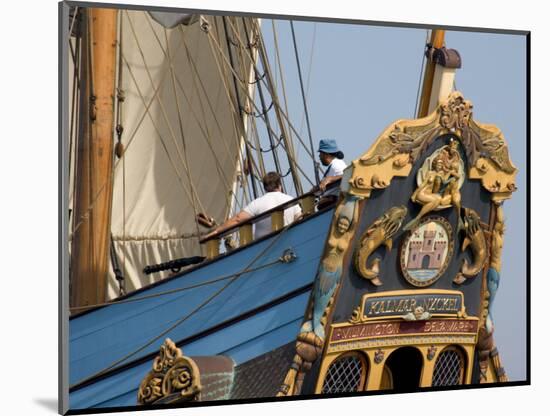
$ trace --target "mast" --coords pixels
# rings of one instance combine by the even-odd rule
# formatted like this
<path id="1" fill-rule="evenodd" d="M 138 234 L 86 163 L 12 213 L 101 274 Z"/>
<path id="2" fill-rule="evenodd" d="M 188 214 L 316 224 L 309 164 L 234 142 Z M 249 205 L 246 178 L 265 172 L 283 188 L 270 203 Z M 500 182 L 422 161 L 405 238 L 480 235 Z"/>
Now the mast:
<path id="1" fill-rule="evenodd" d="M 421 94 L 417 117 L 419 118 L 424 117 L 429 113 L 429 107 L 432 90 L 434 86 L 434 78 L 436 67 L 436 63 L 428 59 L 425 69 L 423 81 L 422 92 Z M 434 48 L 440 48 L 444 46 L 445 32 L 444 30 L 432 30 L 430 41 L 429 45 Z"/>
<path id="2" fill-rule="evenodd" d="M 432 30 L 431 39 L 428 45 L 426 45 L 426 54 L 427 62 L 424 74 L 422 92 L 417 117 L 419 118 L 427 116 L 430 113 L 442 102 L 446 101 L 449 95 L 453 91 L 456 69 L 461 68 L 461 57 L 457 50 L 445 47 L 445 30 Z"/>
<path id="3" fill-rule="evenodd" d="M 83 118 L 79 133 L 76 171 L 75 224 L 72 240 L 70 288 L 70 306 L 75 307 L 104 302 L 106 298 L 112 192 L 113 146 L 114 98 L 116 58 L 116 31 L 117 9 L 90 8 L 83 11 L 82 65 L 81 94 L 82 113 L 90 116 Z"/>

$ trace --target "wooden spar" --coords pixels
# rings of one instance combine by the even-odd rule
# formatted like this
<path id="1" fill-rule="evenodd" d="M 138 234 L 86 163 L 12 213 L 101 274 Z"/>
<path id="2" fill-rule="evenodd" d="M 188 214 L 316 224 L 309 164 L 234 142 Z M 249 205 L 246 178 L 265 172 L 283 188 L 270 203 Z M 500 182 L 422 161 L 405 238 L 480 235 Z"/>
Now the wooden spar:
<path id="1" fill-rule="evenodd" d="M 75 228 L 72 238 L 70 294 L 70 306 L 74 307 L 100 303 L 106 301 L 112 193 L 113 139 L 116 55 L 117 9 L 88 8 L 84 12 L 84 34 L 82 39 L 83 51 L 81 90 L 82 113 L 90 116 L 82 118 L 79 134 L 76 171 Z"/>
<path id="2" fill-rule="evenodd" d="M 431 96 L 434 82 L 434 78 L 436 67 L 436 63 L 432 61 L 428 60 L 425 67 L 422 90 L 417 117 L 420 118 L 428 115 Z M 444 46 L 445 32 L 444 30 L 432 30 L 430 42 L 433 48 L 440 48 Z"/>

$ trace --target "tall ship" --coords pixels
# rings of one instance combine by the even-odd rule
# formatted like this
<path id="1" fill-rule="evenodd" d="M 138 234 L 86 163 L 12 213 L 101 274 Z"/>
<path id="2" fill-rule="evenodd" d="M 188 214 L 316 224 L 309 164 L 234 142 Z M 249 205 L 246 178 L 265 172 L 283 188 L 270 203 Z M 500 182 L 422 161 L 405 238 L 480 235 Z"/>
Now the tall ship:
<path id="1" fill-rule="evenodd" d="M 493 303 L 499 286 L 504 235 L 504 204 L 515 192 L 517 168 L 512 163 L 505 138 L 497 126 L 477 122 L 472 102 L 454 87 L 454 75 L 462 64 L 459 52 L 445 46 L 445 31 L 433 29 L 426 47 L 426 62 L 416 118 L 395 120 L 353 160 L 330 189 L 337 197 L 334 202 L 317 206 L 322 169 L 315 162 L 316 151 L 310 131 L 302 136 L 289 115 L 284 91 L 276 83 L 281 64 L 265 46 L 260 18 L 81 7 L 61 3 L 63 30 L 61 36 L 67 50 L 67 148 L 69 296 L 68 354 L 70 411 L 144 406 L 324 394 L 328 395 L 381 390 L 400 392 L 424 388 L 507 382 L 507 377 L 494 340 Z M 282 175 L 285 191 L 298 197 L 220 232 L 211 232 L 264 192 L 260 181 L 271 166 Z M 312 158 L 314 177 L 309 179 L 296 153 L 299 147 Z M 302 217 L 286 226 L 283 214 L 292 206 L 300 206 Z M 306 117 L 308 112 L 298 48 L 294 49 Z M 254 226 L 270 219 L 271 233 L 254 239 Z"/>

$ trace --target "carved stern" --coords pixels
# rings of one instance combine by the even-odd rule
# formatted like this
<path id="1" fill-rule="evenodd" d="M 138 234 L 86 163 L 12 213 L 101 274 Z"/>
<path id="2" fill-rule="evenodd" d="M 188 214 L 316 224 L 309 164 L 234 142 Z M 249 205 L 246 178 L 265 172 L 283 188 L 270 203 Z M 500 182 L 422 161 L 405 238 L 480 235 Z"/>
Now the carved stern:
<path id="1" fill-rule="evenodd" d="M 377 390 L 409 391 L 424 387 L 506 381 L 506 376 L 493 341 L 494 324 L 491 308 L 500 280 L 500 258 L 503 230 L 502 201 L 511 197 L 515 187 L 516 170 L 509 158 L 508 149 L 501 132 L 495 126 L 479 124 L 473 120 L 472 105 L 458 92 L 453 92 L 428 116 L 414 120 L 400 120 L 390 125 L 367 152 L 351 164 L 343 177 L 339 206 L 334 215 L 310 301 L 296 345 L 296 353 L 280 391 L 279 396 L 319 393 L 323 394 Z M 342 209 L 354 200 L 353 220 L 342 223 Z"/>

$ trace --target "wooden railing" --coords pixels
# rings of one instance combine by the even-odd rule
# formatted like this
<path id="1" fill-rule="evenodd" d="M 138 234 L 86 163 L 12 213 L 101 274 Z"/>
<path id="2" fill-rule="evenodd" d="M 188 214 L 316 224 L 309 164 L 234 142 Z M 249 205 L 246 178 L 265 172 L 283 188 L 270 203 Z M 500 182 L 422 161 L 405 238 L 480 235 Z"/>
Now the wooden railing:
<path id="1" fill-rule="evenodd" d="M 239 247 L 249 244 L 254 240 L 253 235 L 253 225 L 267 217 L 271 218 L 272 233 L 278 231 L 284 228 L 284 210 L 300 203 L 302 210 L 302 216 L 306 217 L 315 213 L 315 198 L 321 194 L 317 188 L 313 190 L 287 202 L 271 209 L 259 215 L 255 216 L 220 233 L 214 234 L 200 240 L 200 243 L 206 245 L 206 255 L 208 259 L 216 257 L 220 254 L 219 250 L 221 239 L 238 231 L 239 233 Z M 339 187 L 341 181 L 335 181 L 326 188 L 328 189 Z"/>

